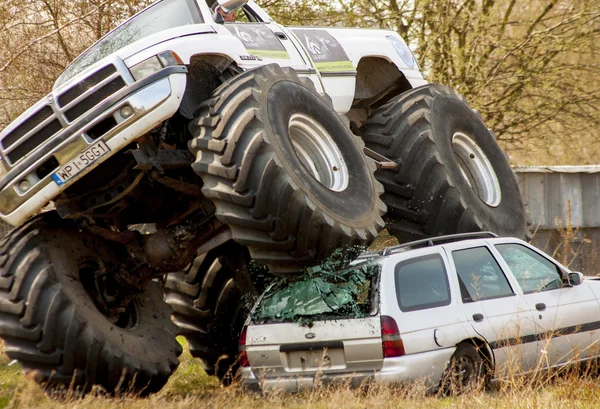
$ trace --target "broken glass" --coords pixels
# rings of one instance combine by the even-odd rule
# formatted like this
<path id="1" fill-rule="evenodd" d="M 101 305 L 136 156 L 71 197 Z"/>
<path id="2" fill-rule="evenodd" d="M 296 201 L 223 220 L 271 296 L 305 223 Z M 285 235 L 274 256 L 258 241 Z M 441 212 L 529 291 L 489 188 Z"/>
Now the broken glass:
<path id="1" fill-rule="evenodd" d="M 377 262 L 372 259 L 348 266 L 349 262 L 356 257 L 359 249 L 354 247 L 352 250 L 339 251 L 320 265 L 306 269 L 302 275 L 296 277 L 280 279 L 269 287 L 263 296 L 253 314 L 253 321 L 262 323 L 271 322 L 294 322 L 309 324 L 315 320 L 347 317 L 360 318 L 372 315 L 373 288 L 379 269 Z"/>

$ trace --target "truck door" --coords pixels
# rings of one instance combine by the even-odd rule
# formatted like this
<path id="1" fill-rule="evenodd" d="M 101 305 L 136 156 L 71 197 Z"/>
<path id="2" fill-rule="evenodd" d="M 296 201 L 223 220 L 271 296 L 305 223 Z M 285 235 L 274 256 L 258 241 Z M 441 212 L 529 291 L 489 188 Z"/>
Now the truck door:
<path id="1" fill-rule="evenodd" d="M 290 30 L 296 38 L 296 40 L 304 49 L 309 56 L 315 69 L 319 72 L 320 77 L 326 92 L 332 99 L 334 107 L 338 113 L 347 113 L 351 108 L 355 93 L 357 71 L 343 47 L 333 35 L 335 31 L 322 28 L 310 28 L 298 27 Z"/>
<path id="2" fill-rule="evenodd" d="M 318 93 L 323 93 L 323 87 L 320 80 L 307 55 L 295 42 L 288 30 L 270 21 L 262 21 L 262 11 L 253 8 L 253 4 L 248 4 L 235 12 L 235 22 L 227 22 L 215 25 L 218 32 L 230 34 L 237 38 L 246 50 L 246 54 L 238 56 L 243 61 L 242 66 L 246 70 L 268 64 L 275 63 L 283 67 L 291 67 L 302 77 L 309 77 L 313 82 Z"/>

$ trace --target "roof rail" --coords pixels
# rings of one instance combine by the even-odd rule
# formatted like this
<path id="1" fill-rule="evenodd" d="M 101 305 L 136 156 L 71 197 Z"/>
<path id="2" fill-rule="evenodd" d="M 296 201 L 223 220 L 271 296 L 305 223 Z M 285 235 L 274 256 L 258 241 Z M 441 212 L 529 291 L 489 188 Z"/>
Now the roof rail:
<path id="1" fill-rule="evenodd" d="M 483 232 L 463 233 L 436 237 L 410 242 L 387 248 L 382 251 L 382 255 L 386 256 L 405 249 L 408 248 L 413 248 L 433 246 L 437 244 L 444 244 L 463 240 L 479 238 L 496 238 L 500 237 L 496 234 L 488 231 L 489 232 Z"/>

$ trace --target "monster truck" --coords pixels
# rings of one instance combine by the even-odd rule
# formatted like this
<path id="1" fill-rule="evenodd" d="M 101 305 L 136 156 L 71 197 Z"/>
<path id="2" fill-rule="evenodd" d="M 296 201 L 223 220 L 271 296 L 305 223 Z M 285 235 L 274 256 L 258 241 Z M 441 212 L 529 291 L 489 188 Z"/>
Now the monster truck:
<path id="1" fill-rule="evenodd" d="M 520 237 L 525 231 L 524 209 L 512 170 L 490 131 L 462 97 L 446 87 L 426 82 L 407 44 L 394 31 L 333 28 L 287 28 L 278 24 L 251 0 L 160 0 L 114 29 L 78 57 L 58 78 L 52 91 L 0 132 L 0 218 L 16 227 L 0 244 L 0 335 L 6 343 L 6 353 L 50 390 L 69 386 L 86 393 L 95 384 L 112 393 L 132 391 L 144 394 L 159 390 L 177 366 L 181 348 L 174 336 L 179 333 L 187 336 L 192 353 L 203 360 L 208 371 L 223 377 L 237 351 L 237 333 L 244 318 L 244 297 L 259 292 L 261 276 L 249 268 L 251 258 L 267 266 L 271 273 L 285 275 L 327 257 L 335 248 L 370 242 L 384 226 L 402 240 L 483 229 Z"/>

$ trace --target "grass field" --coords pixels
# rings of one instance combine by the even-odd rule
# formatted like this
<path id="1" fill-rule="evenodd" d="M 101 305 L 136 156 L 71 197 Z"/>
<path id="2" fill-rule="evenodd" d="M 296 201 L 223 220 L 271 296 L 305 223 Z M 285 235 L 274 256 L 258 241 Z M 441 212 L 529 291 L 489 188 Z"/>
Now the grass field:
<path id="1" fill-rule="evenodd" d="M 10 360 L 0 352 L 0 408 L 47 408 L 96 409 L 121 408 L 144 409 L 221 408 L 249 409 L 254 408 L 280 408 L 284 409 L 301 408 L 440 408 L 454 408 L 458 409 L 477 408 L 499 409 L 520 408 L 600 408 L 600 382 L 596 376 L 561 376 L 557 377 L 515 378 L 502 384 L 497 392 L 476 392 L 458 397 L 442 398 L 425 395 L 419 387 L 413 387 L 405 390 L 383 387 L 373 387 L 366 391 L 351 390 L 341 387 L 291 395 L 261 395 L 242 391 L 239 387 L 221 387 L 215 379 L 206 375 L 199 362 L 185 353 L 182 357 L 179 369 L 160 393 L 149 398 L 126 397 L 111 399 L 99 396 L 89 396 L 83 399 L 72 398 L 61 401 L 49 399 L 33 381 L 22 376 L 18 365 L 8 366 Z"/>

